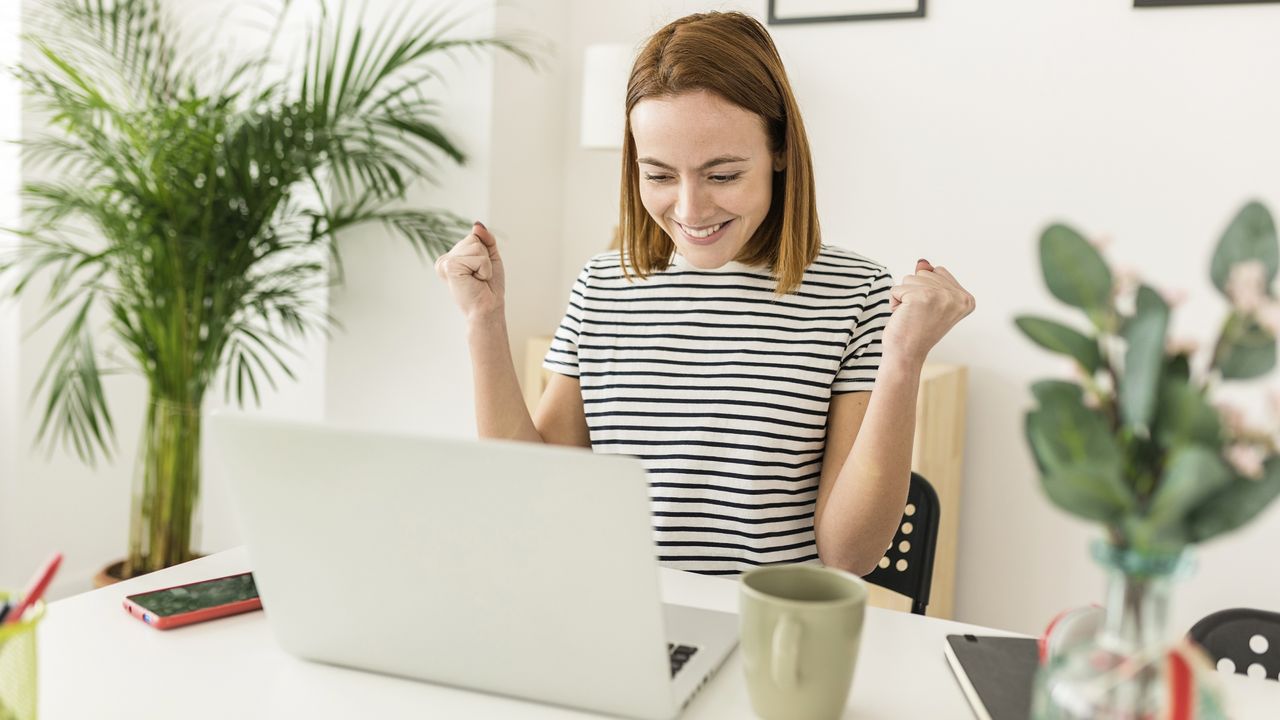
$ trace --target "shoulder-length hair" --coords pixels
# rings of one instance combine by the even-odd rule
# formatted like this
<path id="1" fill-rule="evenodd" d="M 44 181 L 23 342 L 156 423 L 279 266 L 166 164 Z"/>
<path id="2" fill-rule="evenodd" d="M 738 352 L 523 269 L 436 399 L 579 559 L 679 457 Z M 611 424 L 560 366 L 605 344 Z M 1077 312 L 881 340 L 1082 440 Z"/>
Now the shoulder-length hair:
<path id="1" fill-rule="evenodd" d="M 799 288 L 805 268 L 818 256 L 821 242 L 809 146 L 799 109 L 775 45 L 764 26 L 754 18 L 738 12 L 715 12 L 685 16 L 668 24 L 650 37 L 634 63 L 627 86 L 619 229 L 622 269 L 629 278 L 631 269 L 642 278 L 667 267 L 675 245 L 642 206 L 636 150 L 630 123 L 630 112 L 641 100 L 702 90 L 711 92 L 761 118 L 771 152 L 782 155 L 784 168 L 773 173 L 771 208 L 736 260 L 751 265 L 766 264 L 777 278 L 777 294 L 783 295 Z"/>

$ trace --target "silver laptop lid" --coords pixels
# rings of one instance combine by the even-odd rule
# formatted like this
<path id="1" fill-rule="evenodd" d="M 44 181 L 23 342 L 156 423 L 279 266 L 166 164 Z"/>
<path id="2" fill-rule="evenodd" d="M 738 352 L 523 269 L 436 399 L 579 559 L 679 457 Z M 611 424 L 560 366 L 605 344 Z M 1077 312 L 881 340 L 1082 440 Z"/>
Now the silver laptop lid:
<path id="1" fill-rule="evenodd" d="M 266 615 L 282 648 L 308 659 L 634 717 L 665 718 L 675 714 L 645 476 L 638 459 L 533 444 L 450 440 L 366 432 L 215 414 L 207 422 L 211 472 L 224 476 L 232 488 Z"/>

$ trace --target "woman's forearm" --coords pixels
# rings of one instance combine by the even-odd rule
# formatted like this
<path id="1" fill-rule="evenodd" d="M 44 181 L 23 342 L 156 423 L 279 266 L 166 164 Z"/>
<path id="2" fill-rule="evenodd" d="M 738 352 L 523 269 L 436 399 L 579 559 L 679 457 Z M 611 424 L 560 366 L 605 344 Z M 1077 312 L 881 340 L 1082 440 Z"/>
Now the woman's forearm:
<path id="1" fill-rule="evenodd" d="M 512 359 L 509 339 L 504 315 L 500 314 L 496 317 L 468 322 L 467 336 L 472 364 L 476 420 L 479 437 L 487 439 L 505 439 L 532 442 L 544 442 L 532 420 L 523 398 Z"/>
<path id="2" fill-rule="evenodd" d="M 839 473 L 816 526 L 819 552 L 823 563 L 862 575 L 871 571 L 891 542 L 903 512 L 909 481 L 917 399 L 923 362 L 894 359 L 886 356 L 881 366 L 855 441 Z"/>

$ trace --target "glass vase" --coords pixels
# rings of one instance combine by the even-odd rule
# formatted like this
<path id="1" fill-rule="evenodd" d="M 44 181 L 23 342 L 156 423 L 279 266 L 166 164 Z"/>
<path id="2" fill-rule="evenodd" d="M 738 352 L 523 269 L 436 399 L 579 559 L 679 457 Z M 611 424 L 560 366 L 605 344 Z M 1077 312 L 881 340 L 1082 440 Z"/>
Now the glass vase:
<path id="1" fill-rule="evenodd" d="M 191 560 L 200 489 L 200 451 L 201 429 L 200 402 L 153 398 L 148 407 L 135 473 L 131 517 L 129 554 L 122 574 L 127 578 Z"/>
<path id="2" fill-rule="evenodd" d="M 1163 720 L 1172 716 L 1167 657 L 1174 644 L 1167 624 L 1173 582 L 1190 569 L 1187 551 L 1161 554 L 1116 547 L 1099 540 L 1092 545 L 1093 556 L 1106 572 L 1106 592 L 1102 624 L 1096 635 L 1076 641 L 1043 665 L 1037 678 L 1033 715 L 1038 720 Z M 1220 718 L 1218 694 L 1208 687 L 1198 687 L 1191 718 Z"/>

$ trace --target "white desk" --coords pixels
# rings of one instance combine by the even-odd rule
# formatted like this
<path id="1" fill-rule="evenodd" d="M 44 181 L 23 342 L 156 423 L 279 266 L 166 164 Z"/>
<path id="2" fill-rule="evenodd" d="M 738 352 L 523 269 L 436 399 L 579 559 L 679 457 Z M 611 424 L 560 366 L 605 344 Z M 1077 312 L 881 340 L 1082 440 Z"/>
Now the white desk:
<path id="1" fill-rule="evenodd" d="M 44 720 L 142 720 L 180 718 L 510 718 L 560 719 L 597 717 L 593 714 L 306 662 L 286 654 L 275 645 L 263 613 L 256 612 L 168 631 L 157 631 L 128 616 L 119 605 L 126 594 L 250 570 L 244 550 L 234 549 L 120 584 L 53 603 L 40 627 L 39 647 L 40 717 Z M 985 628 L 869 607 L 846 718 L 898 720 L 919 718 L 969 720 L 972 715 L 942 655 L 945 634 L 961 632 L 1005 634 Z M 683 717 L 690 719 L 753 718 L 743 679 L 740 654 L 736 651 L 693 701 Z M 737 610 L 737 581 L 663 570 L 664 597 L 671 602 L 733 612 Z M 1238 676 L 1228 682 L 1237 718 L 1274 718 L 1280 715 L 1280 683 L 1255 681 Z"/>

